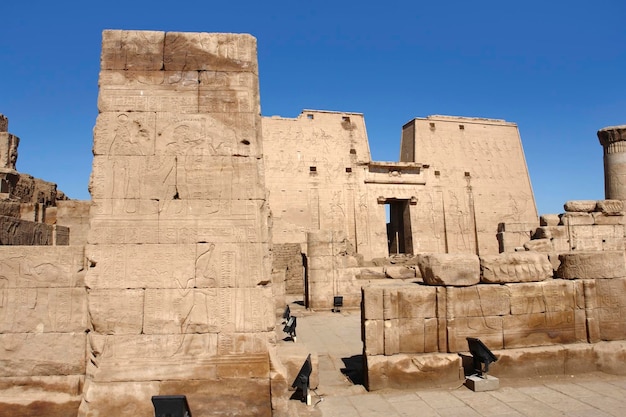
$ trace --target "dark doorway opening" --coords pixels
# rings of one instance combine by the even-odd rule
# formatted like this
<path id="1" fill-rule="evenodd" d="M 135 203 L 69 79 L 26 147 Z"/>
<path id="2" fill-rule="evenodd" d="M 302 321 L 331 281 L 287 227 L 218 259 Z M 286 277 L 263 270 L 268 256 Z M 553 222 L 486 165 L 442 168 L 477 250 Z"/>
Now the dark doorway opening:
<path id="1" fill-rule="evenodd" d="M 389 218 L 387 224 L 387 234 L 389 255 L 402 254 L 413 254 L 412 237 L 410 214 L 410 205 L 408 199 L 388 199 L 385 203 L 388 207 Z"/>

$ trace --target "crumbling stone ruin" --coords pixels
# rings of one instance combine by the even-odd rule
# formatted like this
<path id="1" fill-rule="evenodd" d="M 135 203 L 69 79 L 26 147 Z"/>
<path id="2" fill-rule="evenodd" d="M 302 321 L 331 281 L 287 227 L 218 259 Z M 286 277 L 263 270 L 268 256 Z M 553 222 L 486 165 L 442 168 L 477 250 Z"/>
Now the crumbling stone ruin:
<path id="1" fill-rule="evenodd" d="M 480 337 L 500 358 L 491 371 L 503 377 L 594 371 L 626 373 L 626 328 L 621 317 L 626 301 L 626 265 L 624 259 L 624 207 L 626 192 L 621 158 L 626 126 L 602 129 L 597 133 L 605 152 L 606 200 L 566 202 L 563 214 L 537 215 L 517 125 L 502 120 L 443 116 L 416 118 L 403 126 L 399 162 L 372 161 L 363 114 L 305 109 L 297 118 L 261 117 L 255 37 L 249 35 L 108 30 L 103 32 L 97 120 L 94 131 L 91 202 L 67 201 L 55 186 L 16 171 L 18 138 L 8 133 L 8 119 L 0 115 L 0 244 L 0 409 L 36 416 L 154 415 L 150 396 L 184 393 L 195 415 L 286 415 L 290 383 L 309 352 L 315 369 L 318 359 L 302 346 L 281 344 L 276 331 L 287 295 L 298 295 L 311 310 L 332 309 L 335 297 L 342 297 L 344 308 L 362 308 L 363 352 L 368 390 L 430 386 L 463 379 L 466 337 Z"/>

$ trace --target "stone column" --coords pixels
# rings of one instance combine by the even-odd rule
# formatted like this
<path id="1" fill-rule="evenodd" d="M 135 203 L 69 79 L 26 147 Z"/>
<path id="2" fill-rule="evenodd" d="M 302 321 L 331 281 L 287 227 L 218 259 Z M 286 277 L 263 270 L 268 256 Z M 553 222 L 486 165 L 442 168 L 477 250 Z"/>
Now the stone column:
<path id="1" fill-rule="evenodd" d="M 604 150 L 604 164 L 605 186 L 605 199 L 614 199 L 626 201 L 626 125 L 612 126 L 601 129 L 596 133 Z"/>

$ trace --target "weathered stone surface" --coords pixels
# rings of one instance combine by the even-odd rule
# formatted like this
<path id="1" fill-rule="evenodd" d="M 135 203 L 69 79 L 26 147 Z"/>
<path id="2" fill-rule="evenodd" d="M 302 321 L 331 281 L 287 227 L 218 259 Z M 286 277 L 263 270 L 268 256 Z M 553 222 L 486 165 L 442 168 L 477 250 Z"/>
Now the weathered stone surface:
<path id="1" fill-rule="evenodd" d="M 393 279 L 408 279 L 415 278 L 416 274 L 414 268 L 403 266 L 385 266 L 384 271 L 386 276 Z"/>
<path id="2" fill-rule="evenodd" d="M 108 70 L 104 69 L 100 71 L 99 82 L 100 87 L 98 99 L 98 108 L 100 112 L 129 112 L 133 111 L 146 112 L 164 112 L 197 113 L 199 108 L 198 103 L 199 88 L 198 71 L 138 71 Z"/>
<path id="3" fill-rule="evenodd" d="M 365 320 L 383 320 L 383 287 L 376 285 L 367 285 L 362 288 L 363 310 L 363 316 Z"/>
<path id="4" fill-rule="evenodd" d="M 146 289 L 145 294 L 145 314 L 143 320 L 143 334 L 203 333 L 234 332 L 259 332 L 268 331 L 274 328 L 275 320 L 274 312 L 271 306 L 271 288 L 231 288 L 191 289 L 186 290 L 174 289 Z"/>
<path id="5" fill-rule="evenodd" d="M 363 328 L 364 344 L 364 353 L 369 356 L 374 355 L 383 355 L 385 352 L 385 321 L 379 320 L 366 319 L 362 324 Z"/>
<path id="6" fill-rule="evenodd" d="M 222 33 L 197 33 L 167 32 L 165 36 L 165 44 L 164 51 L 165 59 L 164 66 L 165 70 L 206 71 L 243 71 L 257 74 L 256 39 L 249 35 Z"/>
<path id="7" fill-rule="evenodd" d="M 40 416 L 55 417 L 76 416 L 81 399 L 84 376 L 78 375 L 62 376 L 44 376 L 0 378 L 0 414 L 19 416 Z"/>
<path id="8" fill-rule="evenodd" d="M 625 224 L 624 216 L 622 212 L 618 214 L 598 212 L 594 212 L 592 215 L 594 219 L 594 225 L 621 225 Z"/>
<path id="9" fill-rule="evenodd" d="M 37 223 L 4 216 L 0 216 L 0 245 L 52 245 L 53 241 L 53 227 L 43 223 Z"/>
<path id="10" fill-rule="evenodd" d="M 589 212 L 567 212 L 560 215 L 560 225 L 593 225 L 594 221 L 592 214 Z"/>
<path id="11" fill-rule="evenodd" d="M 104 70 L 154 70 L 158 71 L 163 69 L 163 52 L 165 33 L 156 31 L 104 30 L 102 34 L 102 47 L 100 67 Z"/>
<path id="12" fill-rule="evenodd" d="M 448 352 L 462 352 L 468 350 L 467 337 L 477 337 L 491 348 L 498 349 L 504 347 L 503 336 L 503 316 L 479 316 L 477 317 L 459 317 L 447 320 L 448 348 Z M 508 317 L 504 315 L 504 320 Z"/>
<path id="13" fill-rule="evenodd" d="M 89 313 L 94 331 L 101 334 L 141 334 L 142 332 L 145 291 L 142 289 L 91 289 L 88 296 L 89 306 Z"/>
<path id="14" fill-rule="evenodd" d="M 593 345 L 593 350 L 594 356 L 597 362 L 597 366 L 599 371 L 611 374 L 626 375 L 626 341 L 616 341 L 614 342 L 601 342 Z"/>
<path id="15" fill-rule="evenodd" d="M 548 312 L 533 314 L 517 315 L 505 316 L 503 321 L 504 339 L 504 348 L 507 349 L 521 347 L 525 347 L 586 342 L 586 331 L 585 314 L 584 310 L 571 310 L 567 311 Z"/>
<path id="16" fill-rule="evenodd" d="M 542 281 L 552 277 L 553 273 L 552 267 L 548 259 L 547 255 L 540 253 L 527 251 L 529 252 L 522 252 L 482 256 L 480 257 L 481 275 L 481 281 L 488 283 L 524 282 L 537 281 Z"/>
<path id="17" fill-rule="evenodd" d="M 22 333 L 0 334 L 0 373 L 0 377 L 16 377 L 62 375 L 83 375 L 85 371 L 85 357 L 86 335 L 83 331 L 78 333 Z"/>
<path id="18" fill-rule="evenodd" d="M 60 225 L 68 227 L 70 231 L 69 236 L 69 245 L 83 246 L 87 244 L 87 236 L 89 228 L 89 214 L 92 201 L 67 200 L 61 201 L 60 199 L 57 203 L 57 211 L 56 220 L 57 226 Z M 57 237 L 59 233 L 57 229 Z"/>
<path id="19" fill-rule="evenodd" d="M 615 214 L 613 215 L 619 214 L 623 215 L 624 205 L 622 200 L 598 200 L 596 203 L 596 207 L 595 211 L 607 214 Z"/>
<path id="20" fill-rule="evenodd" d="M 540 222 L 540 226 L 556 226 L 560 223 L 560 219 L 558 214 L 544 214 L 539 217 Z"/>
<path id="21" fill-rule="evenodd" d="M 2 114 L 0 114 L 0 132 L 8 132 L 8 118 Z"/>
<path id="22" fill-rule="evenodd" d="M 436 289 L 418 285 L 409 285 L 397 288 L 397 318 L 405 319 L 422 318 L 431 318 L 436 317 Z"/>
<path id="23" fill-rule="evenodd" d="M 415 319 L 398 319 L 398 349 L 399 353 L 425 353 L 438 351 L 437 336 L 437 318 L 417 318 Z M 384 342 L 387 343 L 387 338 Z"/>
<path id="24" fill-rule="evenodd" d="M 607 278 L 626 277 L 626 266 L 623 252 L 619 251 L 606 251 L 602 252 L 576 252 L 566 253 L 559 255 L 561 263 L 555 275 L 560 278 L 569 279 L 594 279 Z"/>
<path id="25" fill-rule="evenodd" d="M 0 131 L 0 168 L 5 168 L 11 170 L 16 170 L 16 163 L 18 155 L 19 138 L 5 131 Z"/>
<path id="26" fill-rule="evenodd" d="M 447 308 L 446 317 L 450 319 L 468 317 L 499 316 L 510 314 L 510 289 L 506 286 L 480 285 L 463 288 L 447 288 Z"/>
<path id="27" fill-rule="evenodd" d="M 543 238 L 541 239 L 537 239 L 531 240 L 527 242 L 523 245 L 526 251 L 539 252 L 547 253 L 555 251 L 550 239 Z"/>
<path id="28" fill-rule="evenodd" d="M 589 338 L 595 341 L 603 340 L 608 341 L 622 340 L 626 339 L 626 321 L 624 317 L 626 310 L 626 278 L 614 278 L 616 279 L 604 280 L 585 281 L 585 299 L 588 319 L 597 326 L 597 338 Z"/>
<path id="29" fill-rule="evenodd" d="M 539 283 L 531 283 L 509 284 L 505 285 L 509 292 L 510 296 L 510 314 L 515 315 L 525 315 L 548 312 L 554 312 L 571 311 L 575 309 L 584 308 L 584 304 L 578 298 L 579 284 L 567 281 L 559 280 L 550 280 Z"/>
<path id="30" fill-rule="evenodd" d="M 418 256 L 418 264 L 425 283 L 429 285 L 464 286 L 477 284 L 480 280 L 480 265 L 479 258 L 474 255 L 452 254 L 427 254 Z"/>
<path id="31" fill-rule="evenodd" d="M 62 246 L 41 248 L 32 246 L 0 246 L 0 257 L 2 261 L 2 270 L 0 278 L 0 292 L 12 288 L 45 288 L 80 287 L 84 285 L 83 278 L 83 248 Z"/>
<path id="32" fill-rule="evenodd" d="M 588 213 L 593 212 L 596 208 L 597 200 L 569 200 L 564 205 L 564 210 L 567 212 L 579 212 Z"/>
<path id="33" fill-rule="evenodd" d="M 15 288 L 11 289 L 1 288 L 0 295 L 0 333 L 23 333 L 34 332 L 38 333 L 83 332 L 89 329 L 87 318 L 87 303 L 86 292 L 84 288 Z"/>
<path id="34" fill-rule="evenodd" d="M 461 358 L 456 354 L 424 354 L 418 355 L 402 354 L 391 357 L 383 356 L 367 356 L 367 390 L 372 391 L 388 388 L 400 389 L 429 388 L 445 386 L 462 380 L 462 371 Z"/>

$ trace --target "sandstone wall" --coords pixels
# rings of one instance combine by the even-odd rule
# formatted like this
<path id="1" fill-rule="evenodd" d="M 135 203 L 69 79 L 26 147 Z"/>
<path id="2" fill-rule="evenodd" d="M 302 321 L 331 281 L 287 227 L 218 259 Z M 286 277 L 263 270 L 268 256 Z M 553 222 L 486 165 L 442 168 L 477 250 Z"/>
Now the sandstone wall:
<path id="1" fill-rule="evenodd" d="M 426 242 L 422 251 L 443 251 L 453 253 L 467 253 L 494 254 L 500 252 L 495 237 L 500 222 L 538 224 L 535 203 L 517 126 L 501 120 L 436 116 L 430 116 L 424 119 L 415 119 L 403 127 L 401 160 L 418 162 L 429 165 L 434 174 L 427 193 L 418 199 L 418 212 L 429 218 L 415 223 L 414 234 L 418 243 L 423 236 L 437 239 L 439 247 L 435 247 L 435 242 Z"/>
<path id="2" fill-rule="evenodd" d="M 89 334 L 87 380 L 79 415 L 118 414 L 131 408 L 139 415 L 152 415 L 151 396 L 161 394 L 186 394 L 193 414 L 220 415 L 245 409 L 247 414 L 270 415 L 268 349 L 273 340 L 275 323 L 270 274 L 268 210 L 265 197 L 256 52 L 256 40 L 248 35 L 160 32 L 104 31 L 101 61 L 99 114 L 94 131 L 94 158 L 90 189 L 93 200 L 86 255 L 90 265 L 86 278 L 89 312 L 94 330 Z"/>
<path id="3" fill-rule="evenodd" d="M 79 405 L 86 367 L 86 355 L 87 333 L 91 328 L 88 317 L 87 294 L 84 284 L 83 247 L 0 246 L 0 256 L 2 263 L 0 271 L 0 359 L 0 415 L 45 415 L 64 416 L 75 415 Z"/>
<path id="4" fill-rule="evenodd" d="M 453 254 L 428 255 L 419 261 L 425 283 L 372 285 L 363 288 L 363 331 L 364 351 L 368 364 L 370 390 L 395 386 L 399 381 L 421 387 L 428 378 L 421 369 L 408 366 L 401 372 L 402 363 L 431 361 L 431 368 L 440 368 L 438 384 L 458 378 L 459 363 L 450 365 L 450 357 L 435 354 L 464 352 L 468 350 L 466 337 L 478 337 L 492 350 L 509 350 L 626 340 L 626 328 L 622 318 L 626 299 L 626 265 L 623 251 L 597 252 L 573 252 L 561 254 L 561 265 L 554 275 L 547 254 L 527 252 L 479 257 L 464 255 L 467 259 L 462 262 Z M 586 371 L 598 369 L 600 359 L 596 357 Z M 502 365 L 503 372 L 519 376 L 523 371 L 513 371 Z M 396 381 L 384 376 L 386 372 L 397 375 Z M 526 364 L 513 362 L 508 365 L 523 368 Z M 466 278 L 471 275 L 477 276 L 475 282 Z M 580 348 L 590 355 L 591 349 Z"/>

